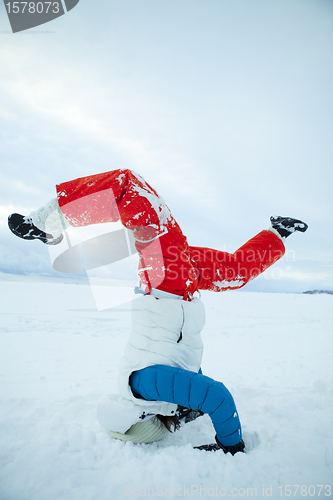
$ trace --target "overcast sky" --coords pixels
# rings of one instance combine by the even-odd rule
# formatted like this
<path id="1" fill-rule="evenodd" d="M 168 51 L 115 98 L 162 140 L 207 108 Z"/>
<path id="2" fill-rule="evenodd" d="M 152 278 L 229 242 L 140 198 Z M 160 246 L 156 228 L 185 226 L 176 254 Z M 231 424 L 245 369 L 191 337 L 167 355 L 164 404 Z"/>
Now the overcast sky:
<path id="1" fill-rule="evenodd" d="M 191 244 L 234 251 L 248 239 L 269 226 L 269 215 L 286 215 L 302 219 L 310 225 L 307 234 L 293 234 L 287 241 L 288 257 L 278 264 L 275 277 L 271 274 L 249 285 L 247 289 L 303 291 L 310 288 L 333 289 L 332 220 L 333 150 L 333 4 L 330 0 L 113 0 L 82 1 L 67 14 L 49 23 L 25 32 L 12 34 L 4 5 L 0 3 L 0 236 L 0 271 L 52 273 L 47 247 L 39 242 L 24 242 L 10 233 L 7 227 L 7 216 L 14 211 L 26 214 L 55 196 L 55 184 L 78 177 L 119 168 L 130 168 L 138 172 L 164 197 Z"/>

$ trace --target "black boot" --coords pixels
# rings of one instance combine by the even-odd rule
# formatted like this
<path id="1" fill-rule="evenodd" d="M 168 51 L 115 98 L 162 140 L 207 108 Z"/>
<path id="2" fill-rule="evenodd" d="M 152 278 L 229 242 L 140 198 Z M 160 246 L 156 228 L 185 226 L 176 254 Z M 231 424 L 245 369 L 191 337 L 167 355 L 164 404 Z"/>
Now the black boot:
<path id="1" fill-rule="evenodd" d="M 270 219 L 272 228 L 274 228 L 280 235 L 282 237 L 286 238 L 291 234 L 296 231 L 305 232 L 309 226 L 307 224 L 299 220 L 288 217 L 275 216 L 271 216 Z"/>
<path id="2" fill-rule="evenodd" d="M 63 234 L 55 238 L 50 234 L 46 233 L 39 229 L 33 224 L 31 219 L 19 214 L 15 213 L 8 216 L 8 225 L 10 230 L 17 236 L 23 239 L 28 240 L 32 240 L 37 239 L 48 245 L 56 245 L 60 243 L 63 239 Z"/>
<path id="3" fill-rule="evenodd" d="M 191 409 L 178 405 L 176 412 L 176 414 L 178 417 L 180 422 L 183 423 L 188 423 L 194 420 L 199 417 L 204 415 L 205 414 L 201 411 L 197 409 Z"/>
<path id="4" fill-rule="evenodd" d="M 243 440 L 241 438 L 241 441 L 235 445 L 231 446 L 226 446 L 221 443 L 218 439 L 216 435 L 215 437 L 216 443 L 213 443 L 208 445 L 204 445 L 197 447 L 194 448 L 197 449 L 208 451 L 217 451 L 221 449 L 222 449 L 225 454 L 230 452 L 233 456 L 234 455 L 238 452 L 245 452 L 245 444 Z"/>

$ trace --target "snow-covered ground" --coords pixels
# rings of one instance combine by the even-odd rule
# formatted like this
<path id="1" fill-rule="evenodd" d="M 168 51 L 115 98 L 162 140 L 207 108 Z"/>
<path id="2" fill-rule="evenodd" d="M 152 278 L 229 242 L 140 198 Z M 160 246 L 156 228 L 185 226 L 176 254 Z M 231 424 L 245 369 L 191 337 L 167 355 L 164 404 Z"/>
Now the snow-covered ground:
<path id="1" fill-rule="evenodd" d="M 0 453 L 0 500 L 111 500 L 129 497 L 219 498 L 223 497 L 294 498 L 314 497 L 327 498 L 331 493 L 333 470 L 333 449 L 332 296 L 249 292 L 203 293 L 207 319 L 203 337 L 205 349 L 202 367 L 205 374 L 224 382 L 234 396 L 241 417 L 248 453 L 233 456 L 194 450 L 191 446 L 214 442 L 214 432 L 208 416 L 200 417 L 158 443 L 147 445 L 135 445 L 112 440 L 96 420 L 96 405 L 105 395 L 116 390 L 117 364 L 121 356 L 130 325 L 128 307 L 97 312 L 89 285 L 12 280 L 0 280 L 1 321 L 0 378 L 1 388 Z"/>

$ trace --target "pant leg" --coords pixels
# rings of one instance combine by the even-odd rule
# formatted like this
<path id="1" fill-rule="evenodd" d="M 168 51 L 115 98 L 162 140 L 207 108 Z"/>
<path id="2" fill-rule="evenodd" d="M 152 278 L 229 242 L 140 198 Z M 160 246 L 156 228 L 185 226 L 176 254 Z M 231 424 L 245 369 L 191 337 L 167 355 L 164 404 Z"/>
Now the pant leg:
<path id="1" fill-rule="evenodd" d="M 175 223 L 170 211 L 164 201 L 152 187 L 139 175 L 127 169 L 119 169 L 111 171 L 84 177 L 65 182 L 56 186 L 59 206 L 73 227 L 77 227 L 108 222 L 115 222 L 120 219 L 124 226 L 135 231 L 140 229 L 140 240 L 150 240 L 164 232 L 170 223 Z M 143 235 L 143 228 L 147 229 Z"/>
<path id="2" fill-rule="evenodd" d="M 266 230 L 261 232 L 247 242 L 233 254 L 208 248 L 196 247 L 189 247 L 191 257 L 198 267 L 198 288 L 203 290 L 218 291 L 222 291 L 240 288 L 259 275 L 284 255 L 285 249 L 283 242 L 276 234 L 269 230 Z"/>
<path id="3" fill-rule="evenodd" d="M 242 437 L 241 426 L 237 410 L 232 396 L 226 387 L 221 383 L 199 373 L 192 372 L 176 367 L 160 365 L 155 365 L 133 372 L 130 378 L 130 384 L 135 395 L 139 395 L 144 399 L 149 400 L 164 401 L 181 405 L 193 409 L 198 409 L 205 413 L 209 414 L 215 429 L 217 437 L 222 444 L 226 446 L 232 446 L 238 444 Z"/>

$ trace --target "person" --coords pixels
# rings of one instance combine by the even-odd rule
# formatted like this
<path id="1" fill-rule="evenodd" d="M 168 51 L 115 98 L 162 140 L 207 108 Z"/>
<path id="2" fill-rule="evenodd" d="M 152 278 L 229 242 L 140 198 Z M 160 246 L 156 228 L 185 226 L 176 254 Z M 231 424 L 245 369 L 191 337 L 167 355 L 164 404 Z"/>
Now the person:
<path id="1" fill-rule="evenodd" d="M 141 176 L 130 170 L 119 169 L 61 183 L 56 186 L 57 197 L 28 216 L 13 213 L 8 220 L 9 228 L 17 236 L 27 240 L 38 240 L 52 245 L 61 243 L 66 228 L 120 221 L 133 234 L 139 258 L 140 297 L 132 302 L 132 327 L 119 368 L 119 393 L 106 397 L 98 407 L 97 418 L 114 438 L 137 443 L 149 443 L 163 438 L 168 430 L 179 428 L 179 424 L 205 414 L 209 414 L 215 430 L 215 443 L 197 447 L 206 450 L 220 450 L 233 454 L 245 451 L 240 420 L 233 397 L 224 384 L 203 374 L 201 368 L 203 347 L 201 334 L 205 321 L 204 305 L 196 294 L 202 290 L 218 292 L 240 288 L 259 275 L 283 256 L 285 239 L 295 231 L 306 232 L 307 224 L 295 218 L 276 216 L 270 218 L 270 227 L 250 239 L 233 254 L 209 248 L 191 246 L 163 199 Z"/>

